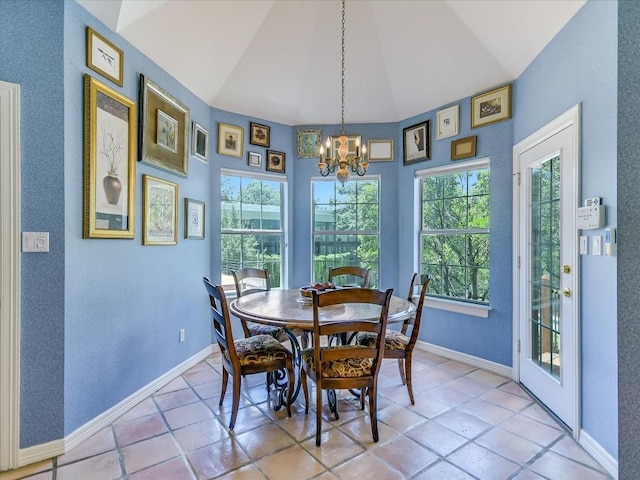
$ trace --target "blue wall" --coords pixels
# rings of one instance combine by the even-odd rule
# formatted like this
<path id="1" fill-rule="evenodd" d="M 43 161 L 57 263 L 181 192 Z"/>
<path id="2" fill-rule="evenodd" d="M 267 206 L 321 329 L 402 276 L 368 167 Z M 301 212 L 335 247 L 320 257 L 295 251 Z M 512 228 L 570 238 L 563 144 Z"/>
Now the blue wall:
<path id="1" fill-rule="evenodd" d="M 616 2 L 590 1 L 575 16 L 516 81 L 514 104 L 516 108 L 514 119 L 515 126 L 514 145 L 578 103 L 582 103 L 581 202 L 584 198 L 600 196 L 606 208 L 606 227 L 617 227 L 616 173 L 617 141 L 617 32 L 618 11 Z M 617 351 L 616 296 L 617 257 L 581 256 L 581 297 L 582 427 L 613 456 L 617 457 L 617 356 L 612 353 Z M 604 235 L 604 230 L 592 230 L 589 235 Z"/>
<path id="2" fill-rule="evenodd" d="M 308 283 L 311 277 L 310 179 L 317 176 L 317 159 L 296 158 L 297 128 L 322 128 L 323 137 L 340 131 L 337 125 L 291 127 L 211 108 L 74 2 L 4 1 L 0 22 L 0 78 L 22 85 L 23 230 L 51 231 L 51 254 L 23 254 L 21 445 L 26 447 L 62 438 L 210 344 L 209 314 L 200 277 L 220 278 L 220 168 L 232 168 L 251 172 L 264 171 L 266 149 L 248 144 L 249 120 L 271 125 L 271 148 L 286 152 L 289 201 L 289 287 Z M 607 206 L 608 225 L 616 225 L 616 147 L 617 3 L 589 1 L 514 84 L 514 119 L 477 129 L 470 130 L 470 98 L 460 99 L 461 137 L 478 135 L 478 157 L 491 157 L 491 311 L 487 320 L 429 308 L 420 339 L 508 366 L 512 364 L 512 145 L 577 103 L 583 103 L 583 196 L 601 195 Z M 136 177 L 136 223 L 134 240 L 82 239 L 83 76 L 86 72 L 137 101 L 139 73 L 147 76 L 191 108 L 191 117 L 210 131 L 210 160 L 207 165 L 191 157 L 186 179 L 138 162 Z M 615 289 L 616 259 L 590 257 L 582 258 L 583 283 L 582 324 L 583 346 L 583 428 L 613 456 L 617 456 L 616 337 L 616 302 L 606 293 Z M 395 139 L 395 162 L 370 163 L 369 174 L 381 177 L 381 287 L 392 287 L 403 294 L 415 266 L 413 252 L 414 170 L 450 163 L 450 139 L 438 141 L 432 133 L 432 160 L 402 166 L 402 128 L 430 118 L 433 126 L 438 108 L 399 123 L 347 125 L 347 131 L 369 138 Z M 143 173 L 178 183 L 180 205 L 178 246 L 141 246 Z M 88 24 L 125 51 L 124 88 L 117 87 L 85 66 L 85 28 Z M 183 197 L 205 200 L 207 207 L 207 240 L 183 240 Z M 216 153 L 218 121 L 245 128 L 244 158 L 221 156 Z M 247 151 L 263 153 L 263 167 L 259 170 L 247 165 Z M 178 344 L 178 329 L 186 328 L 187 341 Z"/>

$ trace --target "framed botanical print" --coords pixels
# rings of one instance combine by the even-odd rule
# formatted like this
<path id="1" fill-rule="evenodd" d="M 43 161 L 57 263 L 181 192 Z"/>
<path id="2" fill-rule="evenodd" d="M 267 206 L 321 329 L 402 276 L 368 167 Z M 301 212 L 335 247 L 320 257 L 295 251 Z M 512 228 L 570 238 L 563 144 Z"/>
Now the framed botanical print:
<path id="1" fill-rule="evenodd" d="M 431 146 L 430 143 L 430 120 L 403 129 L 403 164 L 405 165 L 421 161 L 430 159 Z"/>
<path id="2" fill-rule="evenodd" d="M 311 158 L 320 156 L 318 151 L 321 141 L 321 129 L 307 129 L 305 130 L 298 130 L 297 134 L 298 158 Z"/>
<path id="3" fill-rule="evenodd" d="M 437 128 L 436 137 L 438 140 L 454 136 L 459 134 L 459 105 L 455 105 L 437 112 Z"/>
<path id="4" fill-rule="evenodd" d="M 203 239 L 205 238 L 205 204 L 204 202 L 188 198 L 184 198 L 184 238 Z"/>
<path id="5" fill-rule="evenodd" d="M 124 55 L 123 51 L 116 46 L 90 27 L 86 27 L 86 63 L 88 67 L 112 81 L 122 88 L 123 85 L 123 75 Z"/>
<path id="6" fill-rule="evenodd" d="M 243 157 L 244 128 L 223 123 L 219 123 L 218 134 L 218 153 L 224 155 L 239 157 Z"/>
<path id="7" fill-rule="evenodd" d="M 270 148 L 270 127 L 268 126 L 253 122 L 250 122 L 250 144 Z"/>
<path id="8" fill-rule="evenodd" d="M 285 162 L 286 160 L 284 152 L 275 151 L 271 150 L 267 150 L 267 159 L 266 170 L 279 173 L 285 173 Z"/>
<path id="9" fill-rule="evenodd" d="M 188 172 L 190 113 L 187 107 L 148 78 L 140 74 L 140 90 L 141 120 L 139 136 L 140 140 L 140 161 L 154 166 L 174 174 L 186 177 Z"/>
<path id="10" fill-rule="evenodd" d="M 143 236 L 142 241 L 143 245 L 173 245 L 177 244 L 178 191 L 178 184 L 148 175 L 143 175 Z"/>
<path id="11" fill-rule="evenodd" d="M 83 238 L 115 238 L 134 239 L 134 233 L 136 150 L 136 103 L 89 75 L 84 75 L 84 169 Z"/>

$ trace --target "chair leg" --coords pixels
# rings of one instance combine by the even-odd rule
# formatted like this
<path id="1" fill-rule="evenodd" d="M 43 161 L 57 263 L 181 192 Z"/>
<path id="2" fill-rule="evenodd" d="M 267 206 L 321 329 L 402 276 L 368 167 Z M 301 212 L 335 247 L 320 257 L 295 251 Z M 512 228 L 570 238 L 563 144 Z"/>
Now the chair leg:
<path id="1" fill-rule="evenodd" d="M 319 384 L 316 383 L 316 439 L 316 446 L 321 446 L 321 441 L 322 407 L 322 390 Z"/>
<path id="2" fill-rule="evenodd" d="M 303 389 L 305 402 L 305 414 L 309 414 L 309 396 L 307 380 L 307 376 L 305 370 L 301 366 L 300 371 L 301 381 Z"/>
<path id="3" fill-rule="evenodd" d="M 375 385 L 367 388 L 369 399 L 369 411 L 371 426 L 372 434 L 374 442 L 378 442 L 379 438 L 377 420 L 377 389 Z"/>
<path id="4" fill-rule="evenodd" d="M 223 405 L 223 401 L 225 396 L 228 380 L 228 374 L 227 370 L 223 367 L 223 371 L 221 387 L 221 393 L 219 402 L 219 406 Z"/>
<path id="5" fill-rule="evenodd" d="M 239 407 L 240 393 L 241 381 L 241 377 L 238 375 L 233 375 L 233 396 L 231 417 L 230 422 L 229 429 L 232 430 L 234 428 Z"/>
<path id="6" fill-rule="evenodd" d="M 288 375 L 287 396 L 286 403 L 287 413 L 288 417 L 291 417 L 291 403 L 294 386 L 294 375 L 293 362 L 291 358 L 286 361 Z"/>
<path id="7" fill-rule="evenodd" d="M 398 364 L 401 380 L 403 385 L 407 384 L 406 383 L 406 377 L 404 365 L 404 359 L 400 358 L 398 360 Z"/>
<path id="8" fill-rule="evenodd" d="M 308 346 L 309 340 L 309 336 L 307 332 L 303 332 L 301 336 L 301 345 L 302 349 L 306 349 Z"/>
<path id="9" fill-rule="evenodd" d="M 360 389 L 360 402 L 361 410 L 364 410 L 365 406 L 365 402 L 364 400 L 367 390 L 367 388 L 365 387 Z"/>
<path id="10" fill-rule="evenodd" d="M 412 405 L 415 405 L 414 396 L 412 386 L 412 355 L 410 352 L 405 358 L 405 366 L 407 383 L 406 383 L 410 400 Z"/>

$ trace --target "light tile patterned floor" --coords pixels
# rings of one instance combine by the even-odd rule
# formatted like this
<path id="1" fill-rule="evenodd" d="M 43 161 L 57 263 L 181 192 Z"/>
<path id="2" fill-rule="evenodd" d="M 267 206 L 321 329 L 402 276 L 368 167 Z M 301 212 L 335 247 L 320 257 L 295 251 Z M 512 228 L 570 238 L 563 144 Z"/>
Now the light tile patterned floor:
<path id="1" fill-rule="evenodd" d="M 0 473 L 0 480 L 27 478 L 31 480 L 99 480 L 308 479 L 345 479 L 368 478 L 385 479 L 500 480 L 506 479 L 523 480 L 550 479 L 572 480 L 611 479 L 596 462 L 515 383 L 506 378 L 422 351 L 414 353 L 414 388 L 417 405 L 411 406 L 404 386 L 400 382 L 396 360 L 385 360 L 380 377 L 379 406 L 380 442 L 372 442 L 368 416 L 349 392 L 339 393 L 340 420 L 333 420 L 325 401 L 322 446 L 315 447 L 315 410 L 305 416 L 302 391 L 294 406 L 292 418 L 286 418 L 285 408 L 275 413 L 270 405 L 262 374 L 244 378 L 240 411 L 234 433 L 227 429 L 231 400 L 230 387 L 222 407 L 218 406 L 221 381 L 220 356 L 212 356 L 192 368 L 86 441 L 61 457 L 17 471 Z"/>

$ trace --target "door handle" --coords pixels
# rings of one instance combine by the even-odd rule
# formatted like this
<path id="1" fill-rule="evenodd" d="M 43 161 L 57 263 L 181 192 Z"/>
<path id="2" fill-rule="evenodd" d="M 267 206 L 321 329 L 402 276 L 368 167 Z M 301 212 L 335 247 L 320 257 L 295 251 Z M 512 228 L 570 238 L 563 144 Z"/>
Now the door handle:
<path id="1" fill-rule="evenodd" d="M 564 287 L 562 291 L 563 295 L 568 298 L 569 297 L 571 296 L 571 291 L 568 287 Z"/>
<path id="2" fill-rule="evenodd" d="M 566 264 L 563 267 L 563 273 L 568 274 L 571 272 L 571 268 L 570 265 Z"/>

